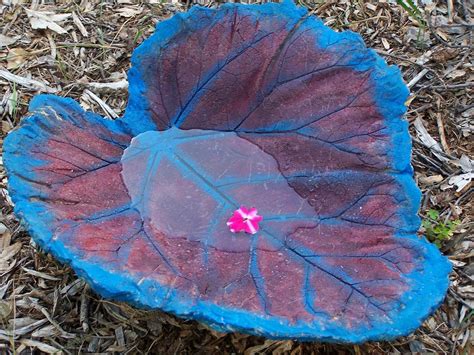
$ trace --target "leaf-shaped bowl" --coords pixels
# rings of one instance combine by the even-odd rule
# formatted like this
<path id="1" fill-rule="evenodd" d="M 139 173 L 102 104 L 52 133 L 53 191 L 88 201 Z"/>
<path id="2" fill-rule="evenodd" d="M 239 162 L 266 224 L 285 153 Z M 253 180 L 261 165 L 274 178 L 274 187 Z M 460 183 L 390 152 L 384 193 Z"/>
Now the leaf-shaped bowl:
<path id="1" fill-rule="evenodd" d="M 420 193 L 413 180 L 410 159 L 411 146 L 406 122 L 402 120 L 408 93 L 397 68 L 389 67 L 352 32 L 336 33 L 290 1 L 279 4 L 251 5 L 226 4 L 218 9 L 195 7 L 158 24 L 155 34 L 133 52 L 129 101 L 124 118 L 111 121 L 85 111 L 72 100 L 48 95 L 35 97 L 30 106 L 30 114 L 4 142 L 4 157 L 14 209 L 42 248 L 69 264 L 103 296 L 199 320 L 220 331 L 240 331 L 275 338 L 352 342 L 392 338 L 412 332 L 442 301 L 448 285 L 449 262 L 434 247 L 418 235 Z M 232 233 L 226 223 L 240 205 L 257 208 L 263 219 L 256 234 Z"/>

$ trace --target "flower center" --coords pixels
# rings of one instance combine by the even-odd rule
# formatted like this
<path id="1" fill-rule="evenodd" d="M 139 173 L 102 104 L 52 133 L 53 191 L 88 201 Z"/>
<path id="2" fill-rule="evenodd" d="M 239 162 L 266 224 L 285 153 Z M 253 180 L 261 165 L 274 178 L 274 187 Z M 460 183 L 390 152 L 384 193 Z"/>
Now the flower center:
<path id="1" fill-rule="evenodd" d="M 258 215 L 257 209 L 253 207 L 249 209 L 242 205 L 239 209 L 235 210 L 232 216 L 228 221 L 227 225 L 232 233 L 244 232 L 249 234 L 253 234 L 257 233 L 260 227 L 259 222 L 264 218 Z"/>

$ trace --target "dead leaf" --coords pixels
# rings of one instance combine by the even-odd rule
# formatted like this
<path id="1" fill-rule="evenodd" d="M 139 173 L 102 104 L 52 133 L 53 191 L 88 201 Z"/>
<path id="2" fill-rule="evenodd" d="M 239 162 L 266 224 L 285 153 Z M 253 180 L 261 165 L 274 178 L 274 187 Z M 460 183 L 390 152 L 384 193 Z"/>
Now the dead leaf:
<path id="1" fill-rule="evenodd" d="M 32 332 L 31 336 L 35 338 L 49 338 L 51 337 L 60 335 L 60 332 L 52 325 L 47 325 L 47 326 L 40 328 Z"/>
<path id="2" fill-rule="evenodd" d="M 4 320 L 5 319 L 10 315 L 12 311 L 12 307 L 10 302 L 4 301 L 0 301 L 0 319 Z"/>
<path id="3" fill-rule="evenodd" d="M 19 67 L 25 63 L 26 62 L 29 55 L 29 52 L 21 48 L 13 48 L 8 52 L 7 61 L 7 69 L 15 69 Z"/>
<path id="4" fill-rule="evenodd" d="M 444 40 L 444 41 L 449 42 L 449 38 L 447 34 L 443 31 L 439 29 L 437 31 L 436 29 L 436 34 Z"/>
<path id="5" fill-rule="evenodd" d="M 0 70 L 0 77 L 2 77 L 8 81 L 13 82 L 33 90 L 44 91 L 44 92 L 53 93 L 57 92 L 57 89 L 52 88 L 41 82 L 36 80 L 23 77 L 13 74 L 6 70 Z"/>
<path id="6" fill-rule="evenodd" d="M 453 79 L 460 78 L 466 75 L 466 71 L 462 70 L 454 70 L 448 73 L 450 74 L 447 74 L 447 77 Z"/>
<path id="7" fill-rule="evenodd" d="M 452 187 L 456 187 L 456 192 L 458 192 L 462 191 L 465 187 L 469 185 L 474 178 L 474 173 L 465 173 L 467 174 L 462 174 L 455 176 L 451 177 L 448 182 L 451 188 Z"/>
<path id="8" fill-rule="evenodd" d="M 419 179 L 420 184 L 424 184 L 428 185 L 435 184 L 440 182 L 444 179 L 442 175 L 434 175 L 430 176 L 421 176 Z"/>
<path id="9" fill-rule="evenodd" d="M 53 281 L 59 281 L 60 279 L 38 271 L 29 269 L 25 267 L 21 268 L 27 273 L 34 276 L 48 280 Z"/>
<path id="10" fill-rule="evenodd" d="M 474 172 L 474 161 L 467 156 L 468 155 L 463 154 L 459 160 L 459 164 L 463 172 L 466 173 Z"/>
<path id="11" fill-rule="evenodd" d="M 143 12 L 143 8 L 139 7 L 133 7 L 129 6 L 131 7 L 124 7 L 117 10 L 118 15 L 122 17 L 129 18 L 133 17 Z"/>
<path id="12" fill-rule="evenodd" d="M 22 247 L 22 243 L 20 242 L 18 242 L 5 248 L 0 255 L 0 260 L 3 261 L 7 261 L 17 254 L 20 250 Z"/>
<path id="13" fill-rule="evenodd" d="M 446 156 L 441 147 L 439 143 L 429 134 L 424 125 L 421 119 L 417 117 L 414 122 L 415 129 L 418 137 L 423 145 L 430 149 L 435 156 L 442 161 L 450 161 L 450 159 Z"/>
<path id="14" fill-rule="evenodd" d="M 450 60 L 457 57 L 460 53 L 459 49 L 455 48 L 444 48 L 443 46 L 443 48 L 435 50 L 432 56 L 433 60 L 436 62 L 441 63 L 445 63 Z"/>
<path id="15" fill-rule="evenodd" d="M 48 354 L 63 354 L 63 352 L 57 348 L 54 347 L 41 342 L 28 339 L 24 339 L 20 342 L 26 346 L 35 348 Z"/>
<path id="16" fill-rule="evenodd" d="M 470 299 L 474 299 L 474 286 L 472 285 L 466 285 L 468 286 L 463 286 L 458 288 L 458 292 L 460 295 Z"/>
<path id="17" fill-rule="evenodd" d="M 10 37 L 2 34 L 1 34 L 0 35 L 0 48 L 12 45 L 13 44 L 21 37 L 19 36 Z"/>
<path id="18" fill-rule="evenodd" d="M 63 22 L 72 15 L 70 13 L 62 14 L 56 14 L 50 11 L 37 11 L 25 9 L 31 25 L 33 29 L 49 29 L 59 34 L 64 34 L 68 32 L 58 24 Z"/>
<path id="19" fill-rule="evenodd" d="M 73 21 L 76 26 L 84 37 L 88 37 L 88 32 L 86 28 L 85 28 L 77 14 L 74 11 L 72 14 Z"/>

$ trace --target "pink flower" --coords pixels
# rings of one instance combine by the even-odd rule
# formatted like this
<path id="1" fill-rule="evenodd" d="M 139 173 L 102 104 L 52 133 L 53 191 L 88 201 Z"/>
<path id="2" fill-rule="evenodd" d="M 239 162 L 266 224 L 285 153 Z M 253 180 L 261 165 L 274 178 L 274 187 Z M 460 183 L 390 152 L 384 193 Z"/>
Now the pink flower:
<path id="1" fill-rule="evenodd" d="M 264 217 L 257 215 L 258 212 L 256 208 L 250 208 L 250 210 L 243 206 L 236 210 L 230 218 L 227 223 L 231 232 L 236 233 L 244 231 L 250 234 L 255 234 L 259 229 L 259 223 Z"/>

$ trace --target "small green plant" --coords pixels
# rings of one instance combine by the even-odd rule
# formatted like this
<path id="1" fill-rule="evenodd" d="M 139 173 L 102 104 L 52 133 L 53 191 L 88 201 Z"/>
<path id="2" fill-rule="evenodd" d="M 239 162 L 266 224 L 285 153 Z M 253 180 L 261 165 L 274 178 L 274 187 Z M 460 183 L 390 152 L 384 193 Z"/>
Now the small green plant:
<path id="1" fill-rule="evenodd" d="M 430 209 L 427 213 L 427 217 L 422 221 L 422 225 L 425 230 L 426 237 L 432 242 L 439 248 L 441 247 L 443 242 L 450 239 L 453 235 L 458 225 L 461 223 L 460 220 L 452 220 L 445 222 L 440 217 L 440 213 L 434 209 Z"/>
<path id="2" fill-rule="evenodd" d="M 143 35 L 144 31 L 144 30 L 140 28 L 141 29 L 138 29 L 134 37 L 133 42 L 134 45 L 137 44 L 138 41 L 141 36 Z"/>
<path id="3" fill-rule="evenodd" d="M 425 20 L 424 16 L 422 12 L 413 0 L 396 0 L 399 5 L 418 23 L 418 29 L 417 38 L 415 44 L 418 48 L 422 49 L 427 47 L 426 38 L 425 40 L 425 35 L 427 24 Z"/>
<path id="4" fill-rule="evenodd" d="M 422 13 L 414 2 L 413 0 L 396 0 L 396 1 L 402 8 L 406 10 L 411 17 L 417 21 L 421 29 L 424 29 L 426 26 L 426 24 Z"/>

